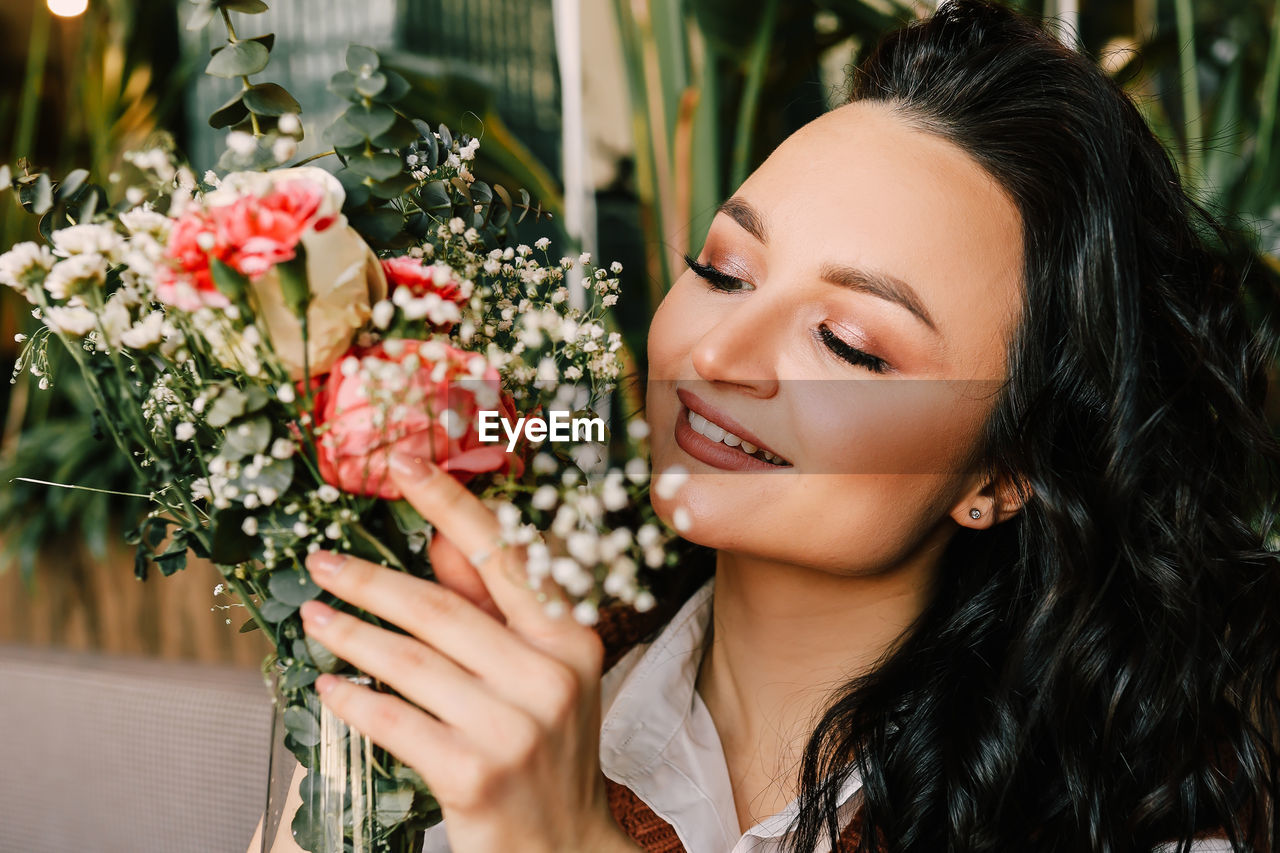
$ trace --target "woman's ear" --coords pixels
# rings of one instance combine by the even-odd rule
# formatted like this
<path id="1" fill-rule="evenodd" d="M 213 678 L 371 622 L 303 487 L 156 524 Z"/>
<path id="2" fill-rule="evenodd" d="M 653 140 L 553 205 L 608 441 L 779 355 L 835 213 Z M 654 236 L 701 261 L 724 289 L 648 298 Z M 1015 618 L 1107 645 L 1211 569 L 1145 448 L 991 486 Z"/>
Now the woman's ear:
<path id="1" fill-rule="evenodd" d="M 985 529 L 1014 517 L 1035 492 L 1024 478 L 1002 475 L 992 480 L 988 480 L 973 490 L 952 508 L 950 515 L 960 525 L 975 529 Z"/>

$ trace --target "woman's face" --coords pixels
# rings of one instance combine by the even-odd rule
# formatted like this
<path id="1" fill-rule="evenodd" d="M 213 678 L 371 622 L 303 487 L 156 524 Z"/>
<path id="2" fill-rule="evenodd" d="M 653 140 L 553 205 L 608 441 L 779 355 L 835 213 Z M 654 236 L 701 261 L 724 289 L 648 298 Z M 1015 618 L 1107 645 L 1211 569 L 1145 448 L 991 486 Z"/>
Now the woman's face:
<path id="1" fill-rule="evenodd" d="M 719 549 L 848 575 L 881 572 L 938 546 L 961 524 L 983 528 L 1017 510 L 992 504 L 996 496 L 967 461 L 1006 372 L 1006 352 L 1020 313 L 1022 249 L 1020 216 L 1014 203 L 975 161 L 951 142 L 912 127 L 882 104 L 859 102 L 828 112 L 788 138 L 718 211 L 697 261 L 724 277 L 718 285 L 689 270 L 677 279 L 654 316 L 648 339 L 650 374 L 646 402 L 654 472 L 679 464 L 692 474 L 673 499 L 653 494 L 655 509 L 670 522 L 677 506 L 688 511 L 687 539 Z M 781 459 L 760 459 L 763 448 Z"/>

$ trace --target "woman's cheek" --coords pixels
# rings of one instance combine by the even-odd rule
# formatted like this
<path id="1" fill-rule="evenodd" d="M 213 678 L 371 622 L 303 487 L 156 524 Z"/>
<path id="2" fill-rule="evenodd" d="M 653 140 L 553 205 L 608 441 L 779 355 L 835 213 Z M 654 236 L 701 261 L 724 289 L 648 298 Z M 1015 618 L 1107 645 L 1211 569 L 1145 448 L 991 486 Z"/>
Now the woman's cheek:
<path id="1" fill-rule="evenodd" d="M 834 388 L 824 381 L 825 401 L 815 400 L 804 408 L 808 415 L 802 446 L 808 449 L 805 471 L 841 475 L 962 474 L 962 462 L 976 439 L 991 404 L 971 393 L 971 382 L 918 379 L 840 380 Z"/>

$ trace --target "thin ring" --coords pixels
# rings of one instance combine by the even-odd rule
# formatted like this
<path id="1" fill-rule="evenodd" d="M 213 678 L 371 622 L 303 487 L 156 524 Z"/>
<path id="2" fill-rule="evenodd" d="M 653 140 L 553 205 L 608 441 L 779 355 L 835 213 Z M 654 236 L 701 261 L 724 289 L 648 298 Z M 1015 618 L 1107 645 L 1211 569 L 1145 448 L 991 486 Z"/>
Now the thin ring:
<path id="1" fill-rule="evenodd" d="M 491 558 L 497 549 L 489 548 L 491 549 L 483 549 L 472 554 L 468 559 L 472 566 L 479 569 L 484 562 Z"/>

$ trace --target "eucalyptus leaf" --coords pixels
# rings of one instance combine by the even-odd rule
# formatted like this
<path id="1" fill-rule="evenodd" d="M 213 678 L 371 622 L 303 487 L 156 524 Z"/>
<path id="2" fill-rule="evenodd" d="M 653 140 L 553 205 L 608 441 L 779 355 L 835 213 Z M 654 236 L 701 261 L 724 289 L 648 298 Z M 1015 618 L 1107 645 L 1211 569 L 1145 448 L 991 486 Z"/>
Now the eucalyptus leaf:
<path id="1" fill-rule="evenodd" d="M 336 174 L 346 193 L 344 208 L 348 210 L 361 206 L 368 200 L 370 195 L 368 187 L 364 185 L 362 177 L 347 169 L 342 169 Z"/>
<path id="2" fill-rule="evenodd" d="M 213 129 L 222 129 L 234 126 L 245 119 L 248 114 L 248 109 L 243 102 L 244 90 L 240 90 L 228 101 L 210 115 L 208 122 Z"/>
<path id="3" fill-rule="evenodd" d="M 245 390 L 246 397 L 245 410 L 246 414 L 258 411 L 264 408 L 275 398 L 259 385 L 248 385 Z"/>
<path id="4" fill-rule="evenodd" d="M 336 148 L 342 148 L 361 145 L 366 141 L 365 136 L 362 132 L 346 121 L 345 117 L 340 116 L 323 133 L 323 140 Z"/>
<path id="5" fill-rule="evenodd" d="M 386 76 L 378 71 L 368 75 L 355 75 L 354 90 L 364 97 L 372 98 L 380 94 L 387 87 L 388 81 Z"/>
<path id="6" fill-rule="evenodd" d="M 283 715 L 283 719 L 286 729 L 299 745 L 306 747 L 318 745 L 320 737 L 319 723 L 313 713 L 301 706 L 295 705 L 286 709 Z"/>
<path id="7" fill-rule="evenodd" d="M 442 123 L 438 127 L 437 131 L 439 135 L 441 147 L 446 151 L 451 150 L 453 146 L 453 140 L 452 135 L 447 126 Z"/>
<path id="8" fill-rule="evenodd" d="M 434 134 L 429 125 L 419 119 L 414 119 L 412 123 L 420 135 L 419 147 L 426 162 L 428 168 L 435 168 L 439 160 L 437 142 Z"/>
<path id="9" fill-rule="evenodd" d="M 260 36 L 257 36 L 250 39 L 245 39 L 242 41 L 251 41 L 261 43 L 269 52 L 273 49 L 275 38 L 274 32 Z M 210 51 L 211 56 L 215 55 L 226 48 L 228 43 L 223 43 L 212 48 Z"/>
<path id="10" fill-rule="evenodd" d="M 37 176 L 23 179 L 19 187 L 19 199 L 24 209 L 38 216 L 43 216 L 53 207 L 53 195 L 51 182 L 47 174 L 42 173 Z"/>
<path id="11" fill-rule="evenodd" d="M 375 137 L 372 141 L 373 145 L 380 148 L 400 149 L 408 146 L 418 138 L 416 131 L 410 122 L 400 116 L 396 116 L 395 122 L 391 128 Z"/>
<path id="12" fill-rule="evenodd" d="M 208 409 L 205 419 L 213 427 L 224 427 L 234 419 L 243 415 L 248 401 L 246 394 L 233 386 L 225 385 Z"/>
<path id="13" fill-rule="evenodd" d="M 348 108 L 342 117 L 350 125 L 360 132 L 365 138 L 370 140 L 391 129 L 397 118 L 396 113 L 389 107 L 379 104 L 373 104 L 366 108 L 362 105 L 357 104 Z"/>
<path id="14" fill-rule="evenodd" d="M 56 198 L 60 201 L 64 201 L 73 197 L 81 188 L 89 176 L 89 172 L 84 169 L 76 169 L 69 173 L 59 185 L 56 192 Z"/>
<path id="15" fill-rule="evenodd" d="M 355 75 L 368 74 L 378 70 L 380 66 L 380 59 L 378 53 L 370 47 L 353 44 L 348 46 L 346 57 L 346 64 L 349 71 Z"/>
<path id="16" fill-rule="evenodd" d="M 414 792 L 413 788 L 404 788 L 394 791 L 387 791 L 378 793 L 375 799 L 375 818 L 382 826 L 390 828 L 402 823 L 408 816 L 413 802 Z"/>
<path id="17" fill-rule="evenodd" d="M 358 97 L 356 91 L 355 85 L 356 79 L 355 75 L 348 71 L 343 70 L 337 73 L 332 76 L 328 84 L 328 89 L 335 94 L 344 100 L 354 100 Z"/>
<path id="18" fill-rule="evenodd" d="M 386 180 L 376 182 L 370 188 L 372 195 L 379 199 L 386 200 L 397 198 L 416 185 L 416 181 L 411 175 L 400 173 Z"/>
<path id="19" fill-rule="evenodd" d="M 270 52 L 261 42 L 247 40 L 233 43 L 213 56 L 204 71 L 208 75 L 225 78 L 233 78 L 252 75 L 262 71 L 269 64 Z"/>
<path id="20" fill-rule="evenodd" d="M 98 209 L 106 205 L 106 193 L 99 185 L 90 185 L 81 189 L 73 200 L 78 207 L 76 215 L 76 221 L 82 223 L 90 221 L 96 213 Z"/>
<path id="21" fill-rule="evenodd" d="M 311 579 L 307 573 L 294 569 L 274 571 L 270 576 L 268 583 L 268 588 L 271 594 L 275 599 L 291 606 L 298 607 L 302 604 L 317 597 L 323 591 Z"/>
<path id="22" fill-rule="evenodd" d="M 231 485 L 235 485 L 242 493 L 266 488 L 273 490 L 277 493 L 284 493 L 292 483 L 294 474 L 294 458 L 280 459 L 270 458 L 268 462 L 260 468 L 255 476 L 250 476 L 246 468 L 242 467 L 240 475 L 229 481 Z"/>
<path id="23" fill-rule="evenodd" d="M 448 192 L 446 185 L 443 181 L 437 180 L 426 184 L 418 193 L 418 202 L 424 211 L 437 214 L 442 218 L 452 211 L 453 204 Z"/>
<path id="24" fill-rule="evenodd" d="M 244 634 L 245 633 L 249 633 L 256 630 L 261 630 L 261 627 L 254 618 L 250 617 L 239 628 L 238 633 Z"/>
<path id="25" fill-rule="evenodd" d="M 319 671 L 329 673 L 334 673 L 341 664 L 340 660 L 325 646 L 310 636 L 306 636 L 301 640 L 310 659 Z"/>
<path id="26" fill-rule="evenodd" d="M 155 557 L 154 561 L 165 577 L 170 576 L 187 567 L 187 550 L 185 546 L 167 551 Z"/>
<path id="27" fill-rule="evenodd" d="M 347 165 L 350 170 L 360 175 L 371 178 L 376 181 L 385 181 L 401 173 L 404 167 L 400 158 L 396 155 L 380 152 L 374 152 L 368 155 L 353 157 Z"/>
<path id="28" fill-rule="evenodd" d="M 196 5 L 189 18 L 186 27 L 187 31 L 198 31 L 207 26 L 217 12 L 217 8 L 213 0 L 205 0 Z"/>
<path id="29" fill-rule="evenodd" d="M 487 205 L 491 203 L 493 198 L 493 192 L 490 186 L 486 183 L 482 181 L 474 181 L 469 188 L 474 203 Z"/>
<path id="30" fill-rule="evenodd" d="M 352 217 L 352 224 L 355 229 L 368 239 L 382 243 L 388 243 L 401 233 L 404 226 L 404 219 L 402 215 L 394 210 L 383 209 Z"/>
<path id="31" fill-rule="evenodd" d="M 297 611 L 298 607 L 273 599 L 268 599 L 261 604 L 260 608 L 260 612 L 267 621 L 274 623 L 278 623 L 290 617 Z"/>
<path id="32" fill-rule="evenodd" d="M 401 75 L 388 69 L 384 69 L 381 73 L 385 76 L 387 82 L 385 87 L 372 98 L 377 101 L 383 103 L 391 103 L 399 100 L 409 93 L 411 87 L 407 80 Z"/>
<path id="33" fill-rule="evenodd" d="M 253 86 L 243 92 L 243 103 L 251 111 L 259 115 L 276 116 L 300 113 L 302 108 L 296 99 L 281 86 L 274 83 L 261 83 Z"/>
<path id="34" fill-rule="evenodd" d="M 315 669 L 301 662 L 297 661 L 286 669 L 281 677 L 280 686 L 281 690 L 296 690 L 310 685 L 317 679 L 319 672 Z"/>
<path id="35" fill-rule="evenodd" d="M 265 452 L 272 438 L 272 429 L 270 421 L 264 416 L 242 419 L 229 425 L 219 456 L 237 461 L 246 457 Z"/>
<path id="36" fill-rule="evenodd" d="M 259 543 L 257 539 L 244 533 L 242 525 L 248 513 L 240 508 L 235 507 L 217 511 L 212 522 L 212 540 L 209 559 L 216 564 L 231 566 L 242 564 L 252 558 Z"/>

